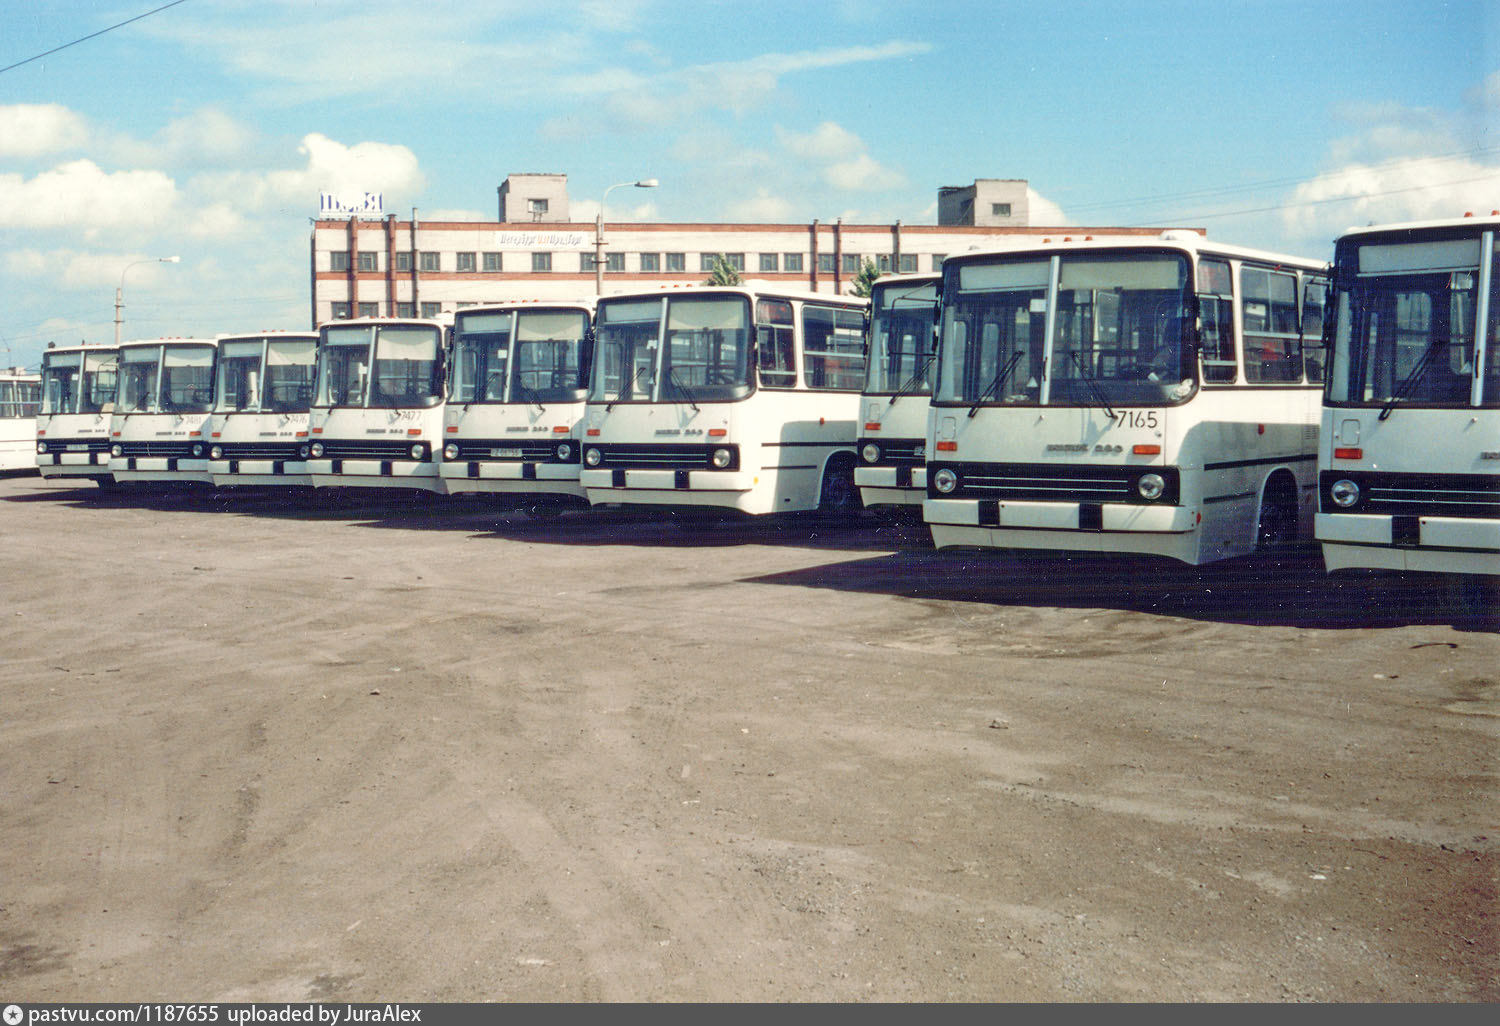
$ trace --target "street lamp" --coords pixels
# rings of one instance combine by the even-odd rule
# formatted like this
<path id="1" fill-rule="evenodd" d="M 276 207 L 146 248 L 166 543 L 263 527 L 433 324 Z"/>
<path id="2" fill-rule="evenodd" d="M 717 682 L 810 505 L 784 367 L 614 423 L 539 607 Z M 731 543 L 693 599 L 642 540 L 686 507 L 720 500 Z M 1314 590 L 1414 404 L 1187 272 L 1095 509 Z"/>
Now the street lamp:
<path id="1" fill-rule="evenodd" d="M 604 255 L 603 225 L 604 205 L 610 191 L 617 188 L 628 186 L 640 188 L 656 188 L 659 183 L 657 179 L 651 178 L 633 182 L 617 183 L 606 188 L 602 197 L 596 220 L 596 294 L 602 295 Z"/>
<path id="2" fill-rule="evenodd" d="M 121 339 L 123 300 L 123 284 L 126 272 L 132 267 L 153 262 L 170 263 L 180 263 L 180 256 L 174 255 L 172 256 L 136 261 L 126 265 L 120 276 L 120 283 L 116 290 L 115 299 L 114 335 L 116 348 L 120 345 Z"/>

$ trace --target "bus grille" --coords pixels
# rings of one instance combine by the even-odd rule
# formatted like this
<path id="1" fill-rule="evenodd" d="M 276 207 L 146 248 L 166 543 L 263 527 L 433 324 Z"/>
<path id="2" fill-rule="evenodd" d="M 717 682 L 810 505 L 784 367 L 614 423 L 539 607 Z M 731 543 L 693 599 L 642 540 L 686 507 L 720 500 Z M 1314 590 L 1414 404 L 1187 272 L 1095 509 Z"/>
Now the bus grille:
<path id="1" fill-rule="evenodd" d="M 299 446 L 308 444 L 304 442 L 258 442 L 230 442 L 217 444 L 222 451 L 222 459 L 255 459 L 292 460 L 303 458 L 299 454 Z"/>
<path id="2" fill-rule="evenodd" d="M 1047 464 L 951 463 L 929 462 L 928 467 L 928 495 L 933 498 L 988 499 L 1006 501 L 1030 501 L 1076 503 L 1118 503 L 1145 504 L 1137 486 L 1141 475 L 1148 473 L 1160 475 L 1165 483 L 1164 492 L 1153 504 L 1176 505 L 1179 497 L 1179 475 L 1176 467 L 1134 466 L 1092 466 Z M 934 484 L 938 472 L 943 469 L 952 470 L 958 477 L 957 488 L 947 493 L 938 491 Z"/>
<path id="3" fill-rule="evenodd" d="M 200 446 L 200 453 L 208 448 L 201 442 L 179 441 L 123 441 L 119 443 L 122 457 L 148 457 L 193 458 L 192 450 L 194 445 Z"/>
<path id="4" fill-rule="evenodd" d="M 411 449 L 412 444 L 422 444 L 426 452 L 426 443 L 396 440 L 390 441 L 362 440 L 323 440 L 323 459 L 353 459 L 412 460 Z"/>
<path id="5" fill-rule="evenodd" d="M 603 457 L 598 466 L 638 469 L 690 470 L 694 469 L 738 469 L 739 461 L 738 445 L 650 444 L 611 443 L 586 447 L 600 450 Z M 715 468 L 711 461 L 711 453 L 718 449 L 728 449 L 732 455 L 728 467 Z"/>
<path id="6" fill-rule="evenodd" d="M 77 452 L 100 453 L 107 453 L 111 447 L 108 438 L 92 438 L 47 438 L 42 440 L 45 445 L 47 453 Z"/>
<path id="7" fill-rule="evenodd" d="M 1405 516 L 1434 516 L 1464 518 L 1500 519 L 1500 475 L 1461 474 L 1385 473 L 1322 471 L 1320 475 L 1320 511 L 1329 514 L 1350 513 Z M 1352 507 L 1342 507 L 1334 504 L 1329 497 L 1329 488 L 1339 480 L 1353 480 L 1360 488 L 1360 498 Z"/>
<path id="8" fill-rule="evenodd" d="M 879 447 L 881 455 L 878 465 L 922 465 L 925 460 L 925 440 L 918 438 L 914 439 L 904 438 L 884 438 L 869 436 L 860 438 L 856 446 L 856 451 L 861 451 L 866 444 L 873 443 Z"/>
<path id="9" fill-rule="evenodd" d="M 539 462 L 577 462 L 578 445 L 570 439 L 560 438 L 556 441 L 539 442 L 534 440 L 523 442 L 512 439 L 454 439 L 450 443 L 458 446 L 458 461 L 478 461 L 483 462 L 498 461 Z M 559 461 L 555 448 L 561 441 L 570 444 L 571 459 Z"/>

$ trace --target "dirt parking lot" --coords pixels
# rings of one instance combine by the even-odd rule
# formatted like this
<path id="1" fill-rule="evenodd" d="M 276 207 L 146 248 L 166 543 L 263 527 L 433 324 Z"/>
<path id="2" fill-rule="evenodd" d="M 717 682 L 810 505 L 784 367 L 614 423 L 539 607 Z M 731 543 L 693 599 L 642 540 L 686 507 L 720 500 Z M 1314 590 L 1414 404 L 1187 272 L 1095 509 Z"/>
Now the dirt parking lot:
<path id="1" fill-rule="evenodd" d="M 873 520 L 675 527 L 656 517 L 593 511 L 545 520 L 502 514 L 480 502 L 368 494 L 110 495 L 26 476 L 0 481 L 5 560 L 0 677 L 0 999 L 9 1000 L 1500 1001 L 1500 636 L 1457 615 L 1439 583 L 1415 576 L 1326 576 L 1317 555 L 1205 567 L 939 553 Z"/>

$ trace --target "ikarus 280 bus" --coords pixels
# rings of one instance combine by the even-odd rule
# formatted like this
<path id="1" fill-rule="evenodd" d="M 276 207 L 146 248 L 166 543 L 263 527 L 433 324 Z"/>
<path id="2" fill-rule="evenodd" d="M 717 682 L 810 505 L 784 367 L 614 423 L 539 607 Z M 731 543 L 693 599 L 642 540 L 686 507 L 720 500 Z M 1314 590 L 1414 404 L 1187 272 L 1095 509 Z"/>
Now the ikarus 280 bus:
<path id="1" fill-rule="evenodd" d="M 110 426 L 110 473 L 117 483 L 211 483 L 207 467 L 207 423 L 212 406 L 217 340 L 201 338 L 165 338 L 124 342 L 119 350 L 116 398 Z"/>
<path id="2" fill-rule="evenodd" d="M 944 262 L 938 371 L 928 443 L 928 494 L 923 511 L 938 548 L 1044 549 L 1153 554 L 1195 565 L 1311 537 L 1322 355 L 1319 349 L 1326 263 L 1210 242 L 1195 232 L 1171 231 L 1154 240 L 1072 241 L 1026 249 L 956 255 Z"/>
<path id="3" fill-rule="evenodd" d="M 35 466 L 32 449 L 36 444 L 37 423 L 36 418 L 39 405 L 40 377 L 19 367 L 0 369 L 0 471 L 31 471 Z"/>
<path id="4" fill-rule="evenodd" d="M 444 368 L 447 324 L 439 320 L 371 319 L 330 322 L 320 327 L 316 384 L 310 415 L 310 449 L 307 469 L 315 486 L 406 488 L 441 494 L 443 485 L 439 472 L 443 434 Z"/>
<path id="5" fill-rule="evenodd" d="M 1473 584 L 1500 575 L 1500 344 L 1500 276 L 1496 264 L 1500 216 L 1359 228 L 1338 238 L 1335 250 L 1330 367 L 1323 414 L 1317 532 L 1327 569 L 1376 568 L 1472 575 Z"/>
<path id="6" fill-rule="evenodd" d="M 485 493 L 538 513 L 589 504 L 579 479 L 581 422 L 587 392 L 593 340 L 592 329 L 593 299 L 570 301 L 531 301 L 466 309 L 455 313 L 440 473 L 447 493 Z"/>
<path id="7" fill-rule="evenodd" d="M 756 287 L 695 286 L 605 297 L 597 305 L 594 367 L 584 425 L 582 482 L 591 503 L 680 507 L 758 514 L 826 508 L 857 510 L 858 496 L 853 480 L 859 395 L 864 379 L 864 300 Z"/>
<path id="8" fill-rule="evenodd" d="M 860 435 L 856 441 L 860 460 L 854 472 L 865 508 L 899 507 L 919 514 L 926 495 L 926 435 L 932 385 L 936 370 L 935 349 L 939 275 L 911 275 L 880 278 L 871 288 L 866 380 L 863 391 Z"/>
<path id="9" fill-rule="evenodd" d="M 264 332 L 220 337 L 215 403 L 209 426 L 208 445 L 208 470 L 215 485 L 312 485 L 306 462 L 310 453 L 309 412 L 314 384 L 316 333 Z"/>
<path id="10" fill-rule="evenodd" d="M 81 345 L 51 347 L 43 353 L 41 406 L 37 418 L 35 462 L 43 479 L 91 480 L 105 487 L 114 484 L 108 468 L 110 456 L 110 425 L 115 397 L 118 350 L 110 345 Z"/>

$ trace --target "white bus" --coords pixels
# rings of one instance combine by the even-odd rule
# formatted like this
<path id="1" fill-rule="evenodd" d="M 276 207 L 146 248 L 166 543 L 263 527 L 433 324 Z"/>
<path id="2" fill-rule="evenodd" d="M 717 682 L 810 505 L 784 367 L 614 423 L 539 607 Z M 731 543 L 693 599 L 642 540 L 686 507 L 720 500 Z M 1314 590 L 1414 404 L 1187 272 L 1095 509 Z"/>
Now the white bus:
<path id="1" fill-rule="evenodd" d="M 209 423 L 208 470 L 214 485 L 312 485 L 306 462 L 310 452 L 309 423 L 318 336 L 313 333 L 267 332 L 244 335 L 220 336 L 214 409 Z"/>
<path id="2" fill-rule="evenodd" d="M 1028 249 L 950 256 L 943 267 L 941 336 L 928 451 L 928 496 L 923 509 L 936 546 L 1155 554 L 1194 565 L 1311 538 L 1322 356 L 1320 346 L 1326 263 L 1209 242 L 1195 232 L 1170 231 L 1153 240 L 1073 241 Z"/>
<path id="3" fill-rule="evenodd" d="M 749 286 L 725 287 L 693 286 L 605 297 L 597 302 L 594 364 L 584 426 L 582 483 L 592 504 L 649 505 L 760 514 L 815 509 L 857 510 L 859 497 L 852 478 L 860 390 L 864 382 L 864 300 Z"/>
<path id="4" fill-rule="evenodd" d="M 116 370 L 118 351 L 114 346 L 84 344 L 72 346 L 52 346 L 43 353 L 41 407 L 37 417 L 35 462 L 43 478 L 91 480 L 106 487 L 114 483 L 108 468 L 110 456 L 110 426 L 117 385 Z"/>
<path id="5" fill-rule="evenodd" d="M 1366 568 L 1438 572 L 1489 577 L 1500 575 L 1500 343 L 1500 269 L 1495 266 L 1500 217 L 1493 216 L 1356 229 L 1337 240 L 1335 252 L 1330 366 L 1323 415 L 1317 533 L 1327 569 Z"/>
<path id="6" fill-rule="evenodd" d="M 167 338 L 124 342 L 119 351 L 116 398 L 110 426 L 111 443 L 109 469 L 116 483 L 210 483 L 207 465 L 207 423 L 212 406 L 216 340 L 199 338 Z"/>
<path id="7" fill-rule="evenodd" d="M 307 469 L 315 486 L 404 488 L 439 493 L 444 489 L 439 473 L 444 417 L 444 366 L 447 326 L 443 321 L 388 318 L 369 318 L 326 323 L 320 327 L 316 383 L 310 415 L 310 449 Z"/>
<path id="8" fill-rule="evenodd" d="M 569 505 L 587 507 L 586 493 L 579 481 L 581 421 L 587 393 L 593 338 L 591 328 L 594 299 L 575 301 L 534 301 L 466 309 L 456 312 L 450 353 L 443 453 L 439 470 L 447 493 L 475 492 L 499 496 L 537 512 L 554 511 Z"/>
<path id="9" fill-rule="evenodd" d="M 40 377 L 17 367 L 0 371 L 0 473 L 35 469 L 36 423 L 40 392 Z"/>
<path id="10" fill-rule="evenodd" d="M 862 398 L 862 427 L 857 443 L 860 460 L 854 476 L 865 508 L 896 507 L 920 513 L 926 494 L 926 436 L 932 386 L 936 368 L 935 345 L 940 275 L 910 275 L 881 278 L 872 285 L 866 379 Z"/>

